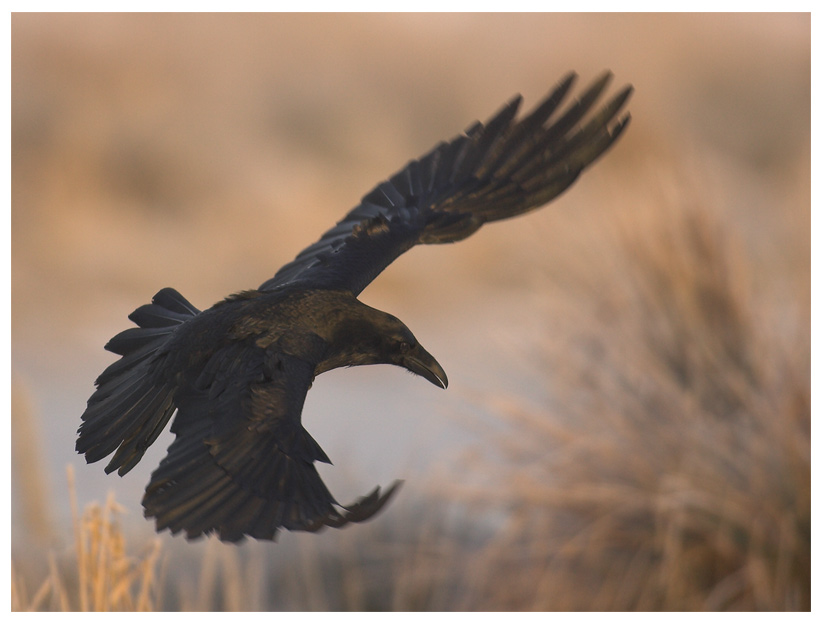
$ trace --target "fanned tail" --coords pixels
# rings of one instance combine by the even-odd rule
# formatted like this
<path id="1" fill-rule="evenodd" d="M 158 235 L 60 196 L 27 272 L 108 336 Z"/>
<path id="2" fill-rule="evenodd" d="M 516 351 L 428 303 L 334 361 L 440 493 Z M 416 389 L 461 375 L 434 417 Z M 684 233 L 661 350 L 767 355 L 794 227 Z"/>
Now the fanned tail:
<path id="1" fill-rule="evenodd" d="M 104 348 L 123 357 L 108 367 L 95 382 L 97 389 L 89 400 L 78 431 L 76 451 L 85 456 L 89 464 L 115 453 L 105 469 L 107 473 L 117 470 L 120 475 L 127 473 L 139 462 L 146 450 L 156 439 L 174 413 L 174 385 L 157 373 L 157 367 L 153 363 L 178 327 L 198 314 L 199 310 L 172 288 L 165 288 L 157 293 L 150 304 L 143 305 L 128 316 L 138 327 L 125 330 L 110 340 Z"/>

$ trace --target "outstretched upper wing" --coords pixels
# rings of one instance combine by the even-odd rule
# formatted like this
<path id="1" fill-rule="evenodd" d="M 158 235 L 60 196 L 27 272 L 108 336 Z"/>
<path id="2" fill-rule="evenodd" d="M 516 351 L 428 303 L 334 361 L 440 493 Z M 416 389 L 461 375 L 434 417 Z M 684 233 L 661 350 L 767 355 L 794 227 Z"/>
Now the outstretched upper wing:
<path id="1" fill-rule="evenodd" d="M 617 116 L 633 89 L 627 85 L 604 106 L 584 121 L 612 76 L 607 71 L 561 113 L 557 111 L 572 85 L 575 75 L 567 75 L 531 113 L 515 120 L 522 98 L 518 95 L 484 125 L 477 122 L 451 141 L 438 144 L 434 149 L 377 186 L 336 225 L 259 287 L 267 291 L 298 280 L 316 288 L 345 289 L 357 295 L 398 256 L 416 244 L 453 242 L 469 236 L 485 222 L 512 217 L 545 204 L 568 188 L 581 172 L 615 141 L 630 120 L 629 115 Z"/>

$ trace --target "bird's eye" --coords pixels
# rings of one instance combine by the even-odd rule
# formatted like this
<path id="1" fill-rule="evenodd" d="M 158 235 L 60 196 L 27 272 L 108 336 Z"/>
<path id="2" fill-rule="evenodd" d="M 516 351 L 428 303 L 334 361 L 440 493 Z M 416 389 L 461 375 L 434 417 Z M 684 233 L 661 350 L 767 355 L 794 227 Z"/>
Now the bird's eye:
<path id="1" fill-rule="evenodd" d="M 400 352 L 405 354 L 406 353 L 412 348 L 412 346 L 409 342 L 405 341 L 401 341 L 399 345 Z"/>

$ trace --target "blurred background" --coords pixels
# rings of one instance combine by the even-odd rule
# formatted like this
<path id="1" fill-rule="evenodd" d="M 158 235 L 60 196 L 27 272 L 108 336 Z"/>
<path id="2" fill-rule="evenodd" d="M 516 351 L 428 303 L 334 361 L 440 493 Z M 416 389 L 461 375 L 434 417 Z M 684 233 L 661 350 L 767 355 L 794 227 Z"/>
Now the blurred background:
<path id="1" fill-rule="evenodd" d="M 190 15 L 13 14 L 12 21 L 12 547 L 15 608 L 84 608 L 84 552 L 118 509 L 113 564 L 125 577 L 97 570 L 120 593 L 99 608 L 232 609 L 809 609 L 810 538 L 810 18 L 808 14 L 612 15 L 585 14 Z M 406 481 L 396 500 L 368 524 L 315 535 L 283 534 L 277 544 L 250 542 L 238 547 L 155 534 L 139 507 L 143 488 L 172 438 L 166 433 L 127 477 L 110 476 L 73 453 L 75 433 L 95 378 L 116 357 L 101 348 L 160 287 L 174 286 L 202 310 L 230 293 L 260 285 L 398 168 L 522 92 L 529 109 L 571 68 L 580 75 L 579 89 L 607 68 L 615 74 L 612 91 L 633 83 L 630 130 L 565 195 L 540 212 L 485 228 L 457 246 L 417 247 L 394 263 L 362 294 L 362 301 L 401 317 L 450 375 L 446 393 L 391 366 L 338 370 L 319 377 L 307 400 L 303 422 L 335 463 L 320 472 L 343 504 L 399 477 Z"/>

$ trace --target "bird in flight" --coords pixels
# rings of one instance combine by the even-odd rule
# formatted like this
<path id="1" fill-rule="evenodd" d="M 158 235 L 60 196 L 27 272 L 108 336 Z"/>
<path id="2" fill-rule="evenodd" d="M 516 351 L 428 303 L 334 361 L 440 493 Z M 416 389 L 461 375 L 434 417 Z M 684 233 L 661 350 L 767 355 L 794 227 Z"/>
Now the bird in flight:
<path id="1" fill-rule="evenodd" d="M 142 501 L 146 518 L 154 517 L 157 531 L 184 532 L 189 539 L 215 533 L 224 541 L 237 542 L 245 537 L 273 540 L 280 529 L 310 531 L 366 520 L 379 511 L 396 491 L 397 482 L 383 492 L 379 487 L 348 506 L 339 505 L 320 478 L 314 463 L 331 461 L 300 422 L 305 398 L 316 376 L 337 367 L 376 364 L 398 365 L 445 389 L 447 374 L 398 318 L 361 303 L 356 297 L 391 262 L 415 245 L 449 243 L 465 239 L 487 222 L 513 217 L 544 205 L 567 189 L 585 169 L 615 142 L 630 121 L 629 113 L 620 113 L 633 88 L 626 86 L 601 107 L 595 107 L 612 75 L 607 71 L 568 105 L 563 105 L 576 77 L 573 72 L 562 79 L 533 111 L 518 118 L 521 96 L 513 98 L 485 124 L 476 122 L 452 140 L 440 143 L 369 192 L 353 210 L 257 289 L 238 292 L 201 312 L 173 288 L 165 288 L 128 317 L 137 325 L 114 336 L 104 348 L 122 357 L 98 376 L 78 431 L 76 449 L 91 464 L 114 453 L 104 471 L 125 474 L 137 464 L 171 419 L 175 439 L 151 478 Z"/>

